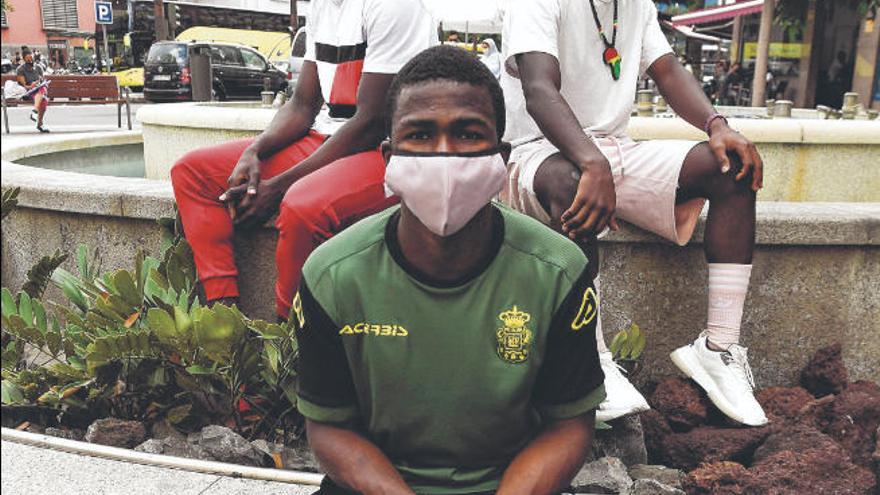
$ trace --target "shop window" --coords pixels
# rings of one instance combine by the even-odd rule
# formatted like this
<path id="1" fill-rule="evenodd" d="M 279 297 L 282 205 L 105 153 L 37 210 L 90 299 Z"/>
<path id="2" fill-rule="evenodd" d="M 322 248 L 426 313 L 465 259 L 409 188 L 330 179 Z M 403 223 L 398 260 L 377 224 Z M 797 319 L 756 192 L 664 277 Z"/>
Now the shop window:
<path id="1" fill-rule="evenodd" d="M 76 0 L 41 0 L 41 5 L 43 24 L 44 29 L 78 29 L 77 4 Z"/>

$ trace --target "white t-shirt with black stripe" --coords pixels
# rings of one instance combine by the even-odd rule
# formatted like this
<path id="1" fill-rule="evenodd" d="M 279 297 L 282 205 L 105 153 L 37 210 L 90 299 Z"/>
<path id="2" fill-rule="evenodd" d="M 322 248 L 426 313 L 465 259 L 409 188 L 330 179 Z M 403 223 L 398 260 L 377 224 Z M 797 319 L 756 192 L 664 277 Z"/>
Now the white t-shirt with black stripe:
<path id="1" fill-rule="evenodd" d="M 316 62 L 322 95 L 327 106 L 316 119 L 314 129 L 323 134 L 332 134 L 355 112 L 358 87 L 362 73 L 394 74 L 415 55 L 437 43 L 436 24 L 419 0 L 312 0 L 310 14 L 306 28 L 307 36 L 307 49 L 304 60 Z"/>

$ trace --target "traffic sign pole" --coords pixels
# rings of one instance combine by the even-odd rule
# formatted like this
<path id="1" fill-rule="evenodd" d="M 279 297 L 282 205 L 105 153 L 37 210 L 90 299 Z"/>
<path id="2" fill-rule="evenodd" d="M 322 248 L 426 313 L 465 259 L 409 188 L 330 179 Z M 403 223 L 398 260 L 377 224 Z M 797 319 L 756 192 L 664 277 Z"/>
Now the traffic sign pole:
<path id="1" fill-rule="evenodd" d="M 107 72 L 110 72 L 109 62 L 110 58 L 109 50 L 106 27 L 107 24 L 112 24 L 113 22 L 112 4 L 110 2 L 99 0 L 95 2 L 95 7 L 96 23 L 101 24 L 104 52 L 103 57 L 106 57 L 108 63 Z M 96 61 L 101 68 L 105 65 L 103 59 L 99 59 Z"/>
<path id="2" fill-rule="evenodd" d="M 101 24 L 103 41 L 104 49 L 104 55 L 107 59 L 107 71 L 108 75 L 111 72 L 110 67 L 110 56 L 108 46 L 107 32 L 106 28 L 106 24 Z M 106 65 L 103 62 L 102 65 Z"/>

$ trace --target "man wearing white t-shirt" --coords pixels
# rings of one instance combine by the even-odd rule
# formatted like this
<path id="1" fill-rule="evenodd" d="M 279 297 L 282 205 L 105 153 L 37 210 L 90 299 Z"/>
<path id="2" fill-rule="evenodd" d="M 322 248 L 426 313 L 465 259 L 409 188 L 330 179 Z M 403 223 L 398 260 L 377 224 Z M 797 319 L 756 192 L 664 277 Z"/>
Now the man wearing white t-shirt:
<path id="1" fill-rule="evenodd" d="M 691 344 L 678 349 L 671 356 L 675 364 L 707 390 L 711 400 L 728 416 L 747 425 L 761 425 L 768 421 L 755 397 L 745 348 L 739 345 L 740 322 L 749 281 L 755 234 L 755 195 L 762 186 L 762 162 L 753 144 L 728 126 L 726 119 L 715 111 L 695 79 L 680 65 L 658 25 L 656 8 L 651 0 L 511 0 L 504 11 L 504 48 L 505 74 L 501 77 L 508 108 L 506 140 L 515 144 L 509 167 L 509 182 L 501 196 L 506 203 L 548 224 L 581 243 L 591 260 L 598 260 L 595 238 L 607 228 L 617 229 L 616 216 L 683 246 L 690 239 L 705 201 L 710 201 L 704 241 L 709 274 L 709 309 L 707 329 Z M 679 116 L 709 134 L 708 142 L 669 140 L 635 142 L 625 135 L 640 75 L 647 73 Z M 618 370 L 605 346 L 600 326 L 597 335 L 608 395 L 596 417 L 607 420 L 649 408 L 643 397 Z"/>
<path id="2" fill-rule="evenodd" d="M 398 201 L 384 192 L 385 164 L 378 147 L 385 136 L 384 117 L 386 94 L 396 72 L 415 55 L 437 43 L 436 23 L 418 0 L 312 0 L 307 27 L 307 50 L 294 98 L 278 111 L 271 123 L 259 136 L 195 150 L 180 158 L 170 173 L 186 236 L 193 250 L 197 270 L 208 301 L 238 302 L 239 293 L 232 239 L 235 228 L 261 225 L 277 212 L 278 243 L 276 250 L 276 313 L 286 319 L 299 282 L 301 269 L 308 255 L 322 242 L 359 219 L 382 210 Z"/>

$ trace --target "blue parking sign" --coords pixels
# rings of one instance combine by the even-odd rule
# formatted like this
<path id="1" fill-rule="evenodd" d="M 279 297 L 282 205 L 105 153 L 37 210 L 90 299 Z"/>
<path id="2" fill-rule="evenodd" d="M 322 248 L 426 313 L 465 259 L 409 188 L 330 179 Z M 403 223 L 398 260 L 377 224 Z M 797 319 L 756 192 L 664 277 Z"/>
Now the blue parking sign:
<path id="1" fill-rule="evenodd" d="M 112 6 L 111 2 L 101 1 L 96 1 L 95 4 L 96 24 L 113 24 L 113 15 Z"/>

